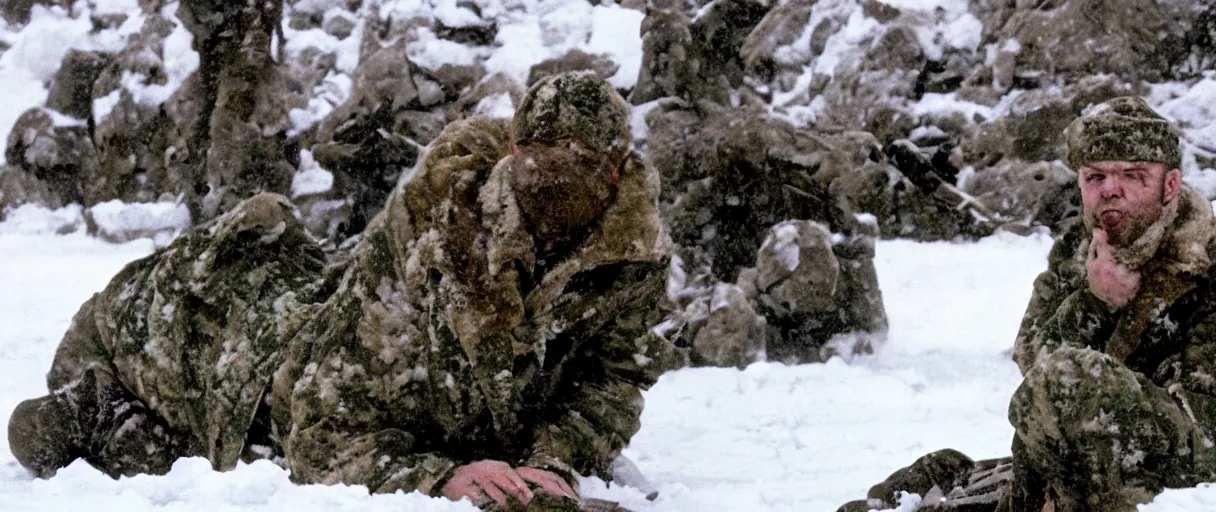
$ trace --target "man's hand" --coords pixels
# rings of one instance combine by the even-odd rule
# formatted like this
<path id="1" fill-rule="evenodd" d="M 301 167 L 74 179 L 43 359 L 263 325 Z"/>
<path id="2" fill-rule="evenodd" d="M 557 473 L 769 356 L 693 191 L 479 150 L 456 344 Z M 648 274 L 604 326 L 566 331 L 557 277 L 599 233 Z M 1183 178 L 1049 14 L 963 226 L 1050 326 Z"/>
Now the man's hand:
<path id="1" fill-rule="evenodd" d="M 1087 279 L 1089 288 L 1094 295 L 1112 309 L 1119 309 L 1128 303 L 1138 292 L 1140 284 L 1140 275 L 1114 259 L 1114 248 L 1110 244 L 1106 232 L 1101 229 L 1095 229 L 1091 240 L 1087 262 Z"/>
<path id="2" fill-rule="evenodd" d="M 550 494 L 568 497 L 575 500 L 579 499 L 577 494 L 563 478 L 555 473 L 540 469 L 529 467 L 521 467 L 517 469 L 518 475 L 528 482 L 534 484 L 542 490 Z"/>
<path id="3" fill-rule="evenodd" d="M 506 463 L 492 460 L 485 460 L 458 467 L 442 489 L 443 496 L 454 501 L 467 497 L 476 504 L 483 493 L 491 498 L 504 509 L 508 508 L 508 497 L 512 497 L 524 505 L 531 501 L 533 494 L 523 477 Z"/>

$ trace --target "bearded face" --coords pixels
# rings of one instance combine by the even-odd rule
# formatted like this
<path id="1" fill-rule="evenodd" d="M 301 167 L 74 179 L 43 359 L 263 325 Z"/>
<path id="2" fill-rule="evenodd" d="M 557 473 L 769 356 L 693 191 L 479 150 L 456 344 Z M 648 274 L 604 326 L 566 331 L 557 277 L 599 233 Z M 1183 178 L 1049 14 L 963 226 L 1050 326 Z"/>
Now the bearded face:
<path id="1" fill-rule="evenodd" d="M 1178 171 L 1169 171 L 1164 163 L 1150 162 L 1105 161 L 1089 163 L 1082 167 L 1079 176 L 1086 225 L 1091 229 L 1101 228 L 1106 232 L 1111 244 L 1117 247 L 1126 247 L 1137 239 L 1162 215 L 1165 204 L 1172 200 L 1177 195 L 1177 186 L 1170 193 L 1167 189 L 1167 179 L 1175 179 L 1167 175 Z"/>
<path id="2" fill-rule="evenodd" d="M 590 150 L 575 139 L 566 139 L 551 145 L 538 145 L 521 146 L 514 149 L 509 164 L 514 175 L 514 190 L 517 203 L 534 236 L 542 246 L 552 247 L 577 236 L 602 216 L 612 202 L 615 195 L 618 163 L 608 155 Z"/>

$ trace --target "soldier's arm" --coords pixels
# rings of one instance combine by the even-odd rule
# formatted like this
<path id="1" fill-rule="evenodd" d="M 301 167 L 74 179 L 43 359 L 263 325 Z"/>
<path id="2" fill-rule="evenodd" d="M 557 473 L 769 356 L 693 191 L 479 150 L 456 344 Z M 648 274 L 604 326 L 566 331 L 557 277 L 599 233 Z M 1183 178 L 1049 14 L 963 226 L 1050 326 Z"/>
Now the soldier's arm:
<path id="1" fill-rule="evenodd" d="M 1081 223 L 1075 222 L 1063 229 L 1059 238 L 1053 246 L 1048 257 L 1048 268 L 1035 279 L 1031 296 L 1015 339 L 1013 358 L 1024 375 L 1043 353 L 1053 351 L 1057 346 L 1052 344 L 1056 336 L 1045 336 L 1041 332 L 1069 297 L 1080 291 L 1077 284 L 1078 272 L 1084 272 L 1073 257 L 1082 240 L 1084 233 Z M 1055 320 L 1057 331 L 1060 318 Z M 1075 300 L 1085 300 L 1083 296 Z"/>
<path id="2" fill-rule="evenodd" d="M 665 309 L 658 305 L 664 293 L 663 272 L 651 272 L 647 275 L 622 276 L 606 299 L 618 305 L 610 311 L 611 320 L 592 333 L 585 353 L 577 354 L 564 384 L 550 409 L 552 420 L 538 427 L 530 456 L 522 465 L 554 471 L 572 481 L 575 473 L 610 477 L 612 462 L 640 427 L 640 417 L 644 403 L 641 390 L 650 387 L 668 367 L 677 350 L 669 341 L 651 329 L 664 319 Z"/>
<path id="3" fill-rule="evenodd" d="M 1086 288 L 1074 292 L 1067 296 L 1046 321 L 1039 324 L 1026 347 L 1033 351 L 1028 365 L 1022 368 L 1023 374 L 1038 360 L 1061 348 L 1085 348 L 1103 351 L 1107 340 L 1112 334 L 1116 325 L 1116 319 L 1105 304 Z"/>
<path id="4" fill-rule="evenodd" d="M 456 467 L 457 463 L 441 454 L 425 451 L 414 434 L 402 429 L 403 425 L 390 425 L 387 418 L 391 406 L 376 399 L 369 385 L 376 369 L 367 367 L 374 356 L 355 342 L 335 348 L 325 355 L 312 356 L 295 383 L 290 398 L 292 428 L 284 448 L 293 479 L 302 483 L 365 485 L 375 493 L 418 492 L 439 497 L 442 484 Z"/>
<path id="5" fill-rule="evenodd" d="M 1212 422 L 1216 415 L 1216 345 L 1216 315 L 1211 315 L 1191 328 L 1188 334 L 1188 342 L 1182 356 L 1182 360 L 1177 373 L 1171 381 L 1164 383 L 1169 391 L 1181 402 L 1184 408 L 1194 419 L 1200 419 L 1206 424 Z"/>

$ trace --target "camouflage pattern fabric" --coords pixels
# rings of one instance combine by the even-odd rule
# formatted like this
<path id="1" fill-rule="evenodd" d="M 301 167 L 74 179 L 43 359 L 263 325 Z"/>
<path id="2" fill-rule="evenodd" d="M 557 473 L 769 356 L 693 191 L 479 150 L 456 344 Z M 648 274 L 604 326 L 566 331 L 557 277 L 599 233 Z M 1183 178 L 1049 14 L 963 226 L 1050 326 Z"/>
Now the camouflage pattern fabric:
<path id="1" fill-rule="evenodd" d="M 290 337 L 304 297 L 315 293 L 324 257 L 293 215 L 290 203 L 282 196 L 263 194 L 242 202 L 236 209 L 192 231 L 157 253 L 127 265 L 103 291 L 86 301 L 60 344 L 47 379 L 51 395 L 20 404 L 10 419 L 9 440 L 16 459 L 39 475 L 47 475 L 76 458 L 83 458 L 113 476 L 165 472 L 179 456 L 206 456 L 218 470 L 233 468 L 238 460 L 274 456 L 272 433 L 254 419 L 265 406 L 269 380 L 283 360 L 283 348 Z"/>
<path id="2" fill-rule="evenodd" d="M 1120 310 L 1112 311 L 1088 290 L 1085 266 L 1091 230 L 1078 221 L 1067 227 L 1050 251 L 1048 269 L 1039 275 L 1015 342 L 1013 358 L 1026 377 L 1010 401 L 1009 418 L 1015 429 L 1012 463 L 997 458 L 989 469 L 980 464 L 951 472 L 943 471 L 937 457 L 927 456 L 873 488 L 869 500 L 850 502 L 842 510 L 892 507 L 897 491 L 935 493 L 920 507 L 924 510 L 1040 512 L 1050 495 L 1056 512 L 1133 510 L 1167 487 L 1187 487 L 1216 479 L 1216 378 L 1216 272 L 1210 263 L 1216 250 L 1216 227 L 1208 201 L 1186 185 L 1176 202 L 1146 235 L 1115 255 L 1123 261 L 1137 262 L 1142 275 L 1141 288 L 1136 297 Z"/>
<path id="3" fill-rule="evenodd" d="M 1179 133 L 1169 122 L 1154 111 L 1142 97 L 1118 97 L 1093 106 L 1069 125 L 1064 132 L 1068 148 L 1068 163 L 1077 172 L 1085 162 L 1121 161 L 1164 162 L 1168 169 L 1178 169 L 1181 165 L 1181 153 L 1179 143 Z"/>
<path id="4" fill-rule="evenodd" d="M 657 217 L 658 174 L 635 157 L 627 159 L 616 198 L 599 225 L 575 251 L 562 255 L 539 254 L 521 222 L 510 188 L 509 161 L 477 156 L 507 145 L 505 126 L 477 119 L 452 124 L 426 157 L 418 176 L 397 193 L 370 226 L 335 294 L 303 329 L 274 392 L 277 403 L 289 404 L 293 427 L 285 449 L 294 476 L 301 481 L 359 483 L 379 492 L 416 489 L 434 495 L 454 467 L 488 458 L 546 469 L 571 477 L 575 472 L 608 476 L 611 462 L 640 426 L 641 388 L 651 385 L 664 370 L 675 346 L 649 329 L 662 320 L 667 243 Z"/>
<path id="5" fill-rule="evenodd" d="M 112 474 L 163 473 L 178 456 L 206 456 L 218 470 L 230 468 L 241 458 L 269 457 L 287 466 L 297 482 L 363 484 L 375 492 L 418 491 L 435 495 L 455 467 L 485 458 L 551 470 L 574 482 L 574 472 L 610 478 L 612 461 L 640 427 L 641 393 L 681 356 L 672 343 L 651 330 L 663 320 L 669 241 L 658 218 L 659 174 L 633 153 L 622 157 L 606 213 L 571 246 L 541 251 L 515 201 L 509 128 L 501 121 L 476 118 L 451 124 L 429 147 L 415 176 L 396 190 L 347 259 L 325 272 L 321 251 L 304 233 L 285 199 L 265 193 L 180 238 L 165 250 L 128 266 L 103 292 L 84 305 L 63 342 L 48 379 L 52 395 L 23 403 L 11 418 L 10 443 L 20 462 L 43 476 L 81 456 Z"/>

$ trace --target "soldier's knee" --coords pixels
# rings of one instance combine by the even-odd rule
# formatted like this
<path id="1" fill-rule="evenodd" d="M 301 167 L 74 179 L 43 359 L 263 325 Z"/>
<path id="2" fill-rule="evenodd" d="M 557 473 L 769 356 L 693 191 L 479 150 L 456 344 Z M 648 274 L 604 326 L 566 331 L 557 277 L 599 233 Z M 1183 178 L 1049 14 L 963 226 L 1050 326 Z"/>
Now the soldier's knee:
<path id="1" fill-rule="evenodd" d="M 1075 425 L 1085 420 L 1093 408 L 1082 404 L 1101 404 L 1106 411 L 1134 401 L 1150 384 L 1142 377 L 1105 354 L 1091 349 L 1062 348 L 1044 358 L 1027 374 L 1023 382 L 1015 392 L 1010 404 L 1010 420 L 1016 430 L 1023 431 L 1029 428 L 1046 429 L 1050 432 L 1062 426 Z"/>
<path id="2" fill-rule="evenodd" d="M 1124 377 L 1119 373 L 1128 371 L 1108 355 L 1091 349 L 1075 348 L 1061 348 L 1041 359 L 1038 365 L 1028 372 L 1024 384 L 1050 395 L 1075 396 L 1081 388 L 1106 388 L 1100 383 Z"/>
<path id="3" fill-rule="evenodd" d="M 54 474 L 56 470 L 67 465 L 81 454 L 72 432 L 73 419 L 63 404 L 52 395 L 21 402 L 12 413 L 8 426 L 8 440 L 10 448 L 17 461 L 39 477 L 48 477 Z"/>

